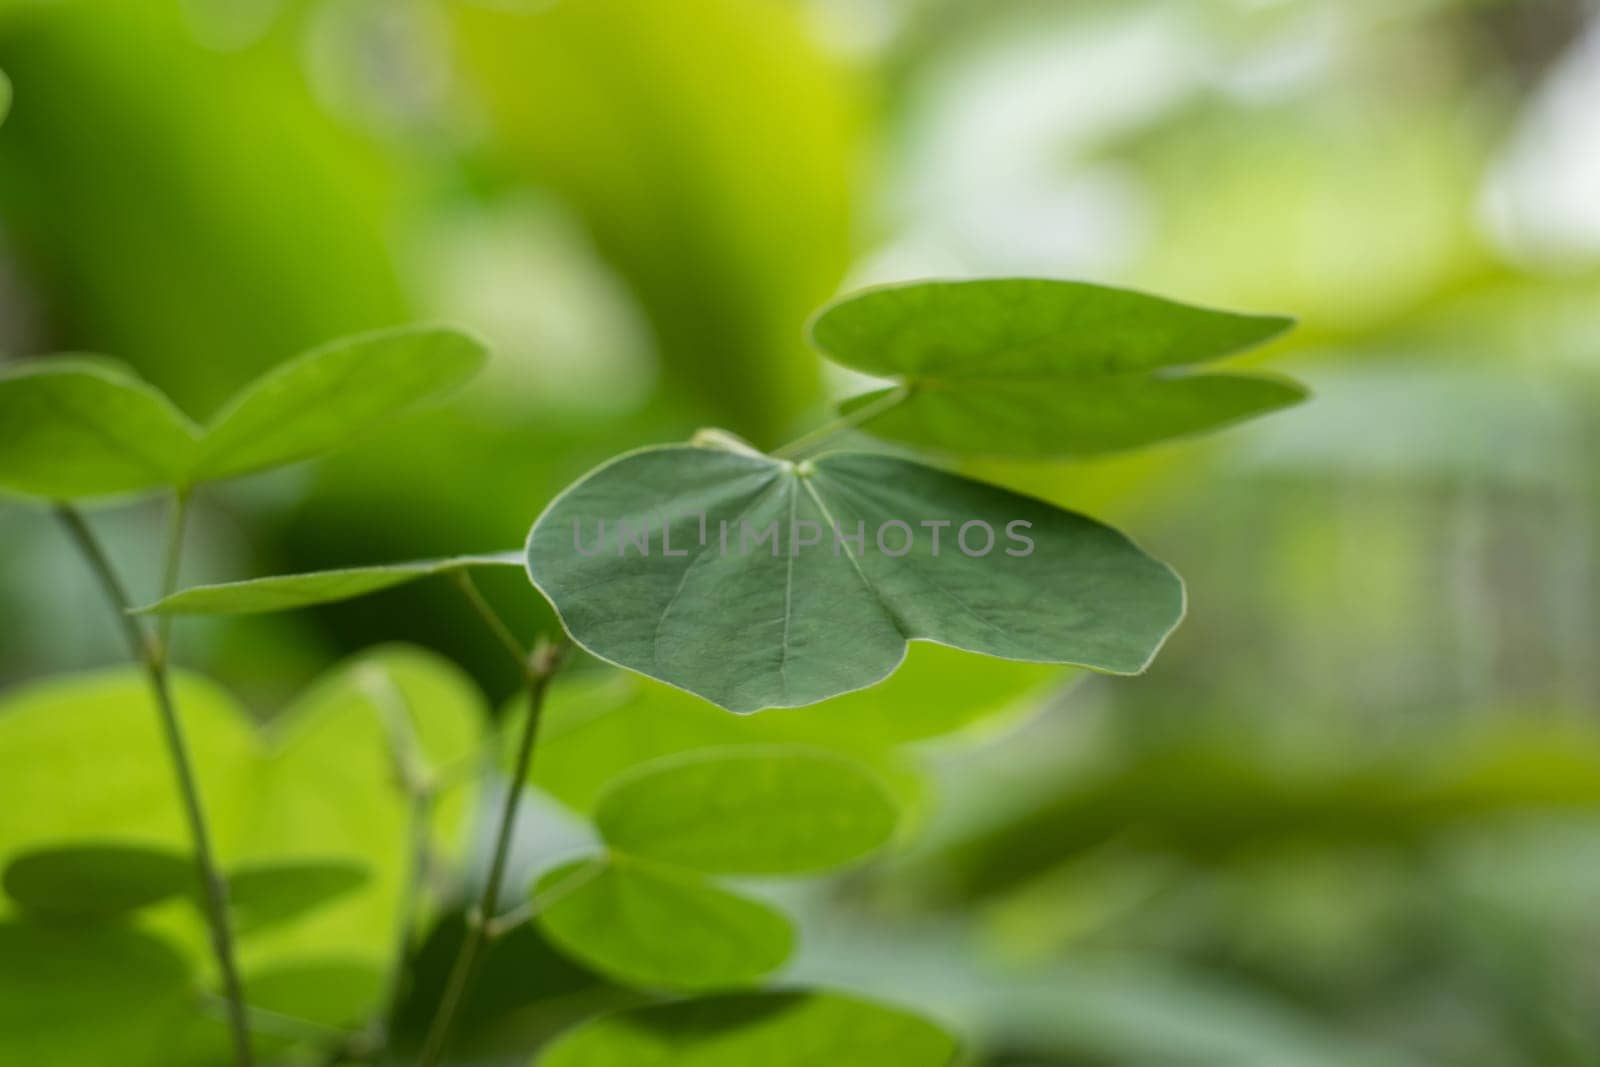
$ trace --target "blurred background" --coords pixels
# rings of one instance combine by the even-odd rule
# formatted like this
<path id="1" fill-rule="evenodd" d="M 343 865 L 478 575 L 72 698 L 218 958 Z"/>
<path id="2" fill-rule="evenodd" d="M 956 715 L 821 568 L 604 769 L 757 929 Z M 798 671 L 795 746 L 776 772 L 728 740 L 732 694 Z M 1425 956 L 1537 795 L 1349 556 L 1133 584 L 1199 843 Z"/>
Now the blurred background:
<path id="1" fill-rule="evenodd" d="M 1115 681 L 931 655 L 907 682 L 809 721 L 860 725 L 915 805 L 914 825 L 893 858 L 788 902 L 807 919 L 796 975 L 903 999 L 959 1027 L 975 1064 L 1600 1064 L 1600 6 L 1572 0 L 576 0 L 484 5 L 433 0 L 0 0 L 0 61 L 14 94 L 0 137 L 0 353 L 101 352 L 126 360 L 200 418 L 262 369 L 335 335 L 401 322 L 445 319 L 486 336 L 494 362 L 463 398 L 332 460 L 209 490 L 198 500 L 185 582 L 516 546 L 554 492 L 612 453 L 719 425 L 771 447 L 817 424 L 854 383 L 805 348 L 806 317 L 841 288 L 921 276 L 1044 275 L 1132 285 L 1184 300 L 1300 317 L 1297 333 L 1248 359 L 1308 381 L 1313 401 L 1240 430 L 1092 464 L 984 465 L 983 475 L 1120 524 L 1188 579 L 1190 617 L 1147 677 Z M 515 685 L 450 589 L 427 584 L 304 615 L 178 624 L 178 655 L 268 718 L 328 665 L 372 642 L 415 641 L 462 663 L 494 703 Z M 121 660 L 114 630 L 44 514 L 0 506 L 0 683 Z M 138 504 L 96 514 L 143 597 L 155 588 L 162 511 Z M 537 597 L 513 574 L 488 592 L 528 633 L 550 621 Z M 680 699 L 632 713 L 700 720 Z M 804 733 L 805 712 L 781 712 L 763 729 Z M 584 784 L 550 782 L 550 795 L 581 809 Z"/>

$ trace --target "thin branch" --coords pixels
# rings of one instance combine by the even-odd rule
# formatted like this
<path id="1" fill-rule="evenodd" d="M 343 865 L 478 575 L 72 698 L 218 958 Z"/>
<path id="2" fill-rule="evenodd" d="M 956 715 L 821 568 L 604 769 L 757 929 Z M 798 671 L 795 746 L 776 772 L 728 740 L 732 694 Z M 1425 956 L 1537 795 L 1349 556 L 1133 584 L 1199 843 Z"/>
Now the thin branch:
<path id="1" fill-rule="evenodd" d="M 198 786 L 171 689 L 164 652 L 155 638 L 131 615 L 132 603 L 106 554 L 81 514 L 68 504 L 59 504 L 55 511 L 102 588 L 136 658 L 141 662 L 158 708 L 163 732 L 177 781 L 195 853 L 195 860 L 203 888 L 203 899 L 212 945 L 222 978 L 234 1048 L 234 1057 L 237 1067 L 250 1067 L 252 1059 L 246 1003 L 235 960 L 227 910 L 226 885 L 216 865 Z"/>
<path id="2" fill-rule="evenodd" d="M 529 652 L 513 633 L 493 607 L 482 594 L 466 567 L 451 571 L 451 576 L 473 609 L 505 650 L 512 656 L 520 672 L 527 673 Z"/>
<path id="3" fill-rule="evenodd" d="M 542 643 L 526 661 L 525 676 L 529 709 L 519 743 L 515 764 L 501 809 L 490 867 L 479 901 L 467 917 L 464 941 L 449 976 L 444 996 L 432 1023 L 418 1061 L 419 1067 L 437 1067 L 445 1050 L 459 1010 L 489 939 L 490 923 L 495 919 L 500 901 L 500 891 L 509 857 L 518 803 L 532 763 L 546 693 L 550 683 L 562 666 L 565 648 L 559 643 Z"/>
<path id="4" fill-rule="evenodd" d="M 870 402 L 772 451 L 772 455 L 785 458 L 796 456 L 838 434 L 861 426 L 900 404 L 910 397 L 913 389 L 908 385 L 901 385 Z"/>

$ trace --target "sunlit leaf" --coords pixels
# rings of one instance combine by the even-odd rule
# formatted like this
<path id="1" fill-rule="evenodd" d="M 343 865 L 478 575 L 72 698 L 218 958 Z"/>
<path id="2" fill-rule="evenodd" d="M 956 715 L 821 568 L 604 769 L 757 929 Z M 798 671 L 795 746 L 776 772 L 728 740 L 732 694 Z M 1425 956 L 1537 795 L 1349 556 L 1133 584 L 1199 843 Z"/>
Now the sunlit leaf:
<path id="1" fill-rule="evenodd" d="M 328 861 L 270 861 L 242 866 L 227 874 L 229 902 L 237 928 L 243 934 L 299 917 L 357 889 L 368 881 L 368 873 L 362 866 L 348 860 Z"/>
<path id="2" fill-rule="evenodd" d="M 3 123 L 6 116 L 10 110 L 13 93 L 11 82 L 3 70 L 0 70 L 0 123 Z"/>
<path id="3" fill-rule="evenodd" d="M 1203 432 L 1300 402 L 1306 392 L 1294 383 L 1261 375 L 1189 373 L 1189 369 L 1267 341 L 1288 329 L 1293 321 L 1282 317 L 1242 315 L 1185 305 L 1145 294 L 1075 282 L 1028 279 L 999 279 L 958 282 L 925 282 L 871 289 L 845 298 L 826 309 L 812 324 L 813 342 L 833 360 L 869 374 L 898 379 L 900 386 L 847 402 L 845 411 L 861 411 L 871 403 L 886 409 L 864 422 L 869 432 L 906 443 L 958 454 L 1022 457 L 1093 455 Z"/>
<path id="4" fill-rule="evenodd" d="M 600 1018 L 568 1033 L 537 1060 L 538 1067 L 784 1067 L 885 1067 L 946 1067 L 957 1052 L 956 1040 L 933 1024 L 904 1011 L 845 996 L 819 992 L 784 992 L 730 995 L 645 1007 Z"/>
<path id="5" fill-rule="evenodd" d="M 363 961 L 337 958 L 313 958 L 247 970 L 242 978 L 248 1004 L 257 1013 L 258 1027 L 251 1040 L 259 1062 L 303 1062 L 288 1054 L 299 1048 L 306 1059 L 323 1052 L 328 1045 L 350 1039 L 361 1029 L 385 988 L 382 969 Z M 224 1011 L 195 1012 L 169 1046 L 163 1048 L 160 1067 L 218 1067 L 232 1062 L 232 1044 Z M 273 1020 L 294 1019 L 293 1027 L 272 1027 Z"/>
<path id="6" fill-rule="evenodd" d="M 197 430 L 158 390 L 107 361 L 56 357 L 27 361 L 0 374 L 0 490 L 53 499 L 70 499 L 147 490 L 184 483 L 195 453 Z"/>
<path id="7" fill-rule="evenodd" d="M 694 752 L 648 764 L 613 785 L 600 799 L 595 815 L 596 827 L 609 845 L 625 853 L 714 874 L 788 874 L 827 870 L 854 861 L 883 845 L 894 831 L 897 811 L 881 785 L 861 766 L 838 755 L 797 746 L 741 746 Z"/>
<path id="8" fill-rule="evenodd" d="M 73 926 L 0 921 L 0 1063 L 57 1067 L 103 1067 L 107 1064 L 156 1065 L 168 1033 L 187 1009 L 191 990 L 187 965 L 176 950 L 153 936 L 118 925 Z"/>
<path id="9" fill-rule="evenodd" d="M 201 443 L 196 479 L 223 478 L 303 460 L 347 445 L 386 419 L 457 388 L 481 368 L 487 353 L 477 340 L 456 331 L 434 327 L 402 327 L 347 338 L 313 350 L 268 372 L 233 399 L 209 426 Z"/>
<path id="10" fill-rule="evenodd" d="M 148 614 L 242 614 L 282 611 L 360 597 L 415 580 L 463 568 L 485 566 L 515 566 L 521 563 L 520 552 L 465 556 L 284 575 L 186 588 L 137 610 Z"/>
<path id="11" fill-rule="evenodd" d="M 693 873 L 621 856 L 570 863 L 547 874 L 537 885 L 533 899 L 541 927 L 556 945 L 592 968 L 628 984 L 655 989 L 704 990 L 746 985 L 780 966 L 793 949 L 794 934 L 786 918 L 766 905 L 717 887 Z"/>
<path id="12" fill-rule="evenodd" d="M 193 859 L 174 851 L 132 845 L 108 844 L 81 844 L 34 850 L 18 855 L 5 866 L 3 881 L 6 893 L 23 908 L 41 914 L 85 918 L 114 916 L 193 891 L 198 880 Z"/>
<path id="13" fill-rule="evenodd" d="M 1011 659 L 1083 665 L 1114 673 L 1137 673 L 1145 667 L 1183 612 L 1183 587 L 1175 575 L 1109 527 L 1044 503 L 903 459 L 875 455 L 833 454 L 798 465 L 744 450 L 669 445 L 630 453 L 600 467 L 561 494 L 536 522 L 527 546 L 529 575 L 553 602 L 572 638 L 599 657 L 683 688 L 736 712 L 803 705 L 876 683 L 895 671 L 910 640 L 928 640 Z"/>

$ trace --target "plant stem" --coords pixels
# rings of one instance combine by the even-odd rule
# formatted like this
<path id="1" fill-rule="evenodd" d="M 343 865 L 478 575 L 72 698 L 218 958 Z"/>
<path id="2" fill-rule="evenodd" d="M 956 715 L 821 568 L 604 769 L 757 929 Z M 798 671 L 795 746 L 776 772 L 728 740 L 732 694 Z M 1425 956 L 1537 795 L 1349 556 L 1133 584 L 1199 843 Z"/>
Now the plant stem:
<path id="1" fill-rule="evenodd" d="M 528 669 L 528 652 L 481 592 L 466 567 L 451 571 L 452 577 L 472 608 L 518 665 L 519 671 L 526 673 Z"/>
<path id="2" fill-rule="evenodd" d="M 196 778 L 170 686 L 164 648 L 131 613 L 131 601 L 103 549 L 80 513 L 70 505 L 59 504 L 55 511 L 102 588 L 136 659 L 141 662 L 157 705 L 164 737 L 172 762 L 190 832 L 203 891 L 202 895 L 214 953 L 221 972 L 236 1066 L 250 1067 L 252 1057 L 246 1004 L 235 960 L 227 911 L 226 886 L 216 866 Z"/>
<path id="3" fill-rule="evenodd" d="M 559 643 L 543 643 L 523 662 L 529 709 L 519 742 L 514 767 L 501 808 L 490 867 L 479 901 L 467 915 L 464 941 L 450 973 L 443 999 L 428 1032 L 418 1063 L 419 1067 L 437 1067 L 445 1050 L 454 1021 L 490 936 L 490 924 L 498 912 L 500 890 L 509 858 L 517 806 L 532 763 L 546 690 L 561 666 L 564 649 Z"/>
<path id="4" fill-rule="evenodd" d="M 191 492 L 189 487 L 179 487 L 175 491 L 169 513 L 165 560 L 160 594 L 163 599 L 172 594 L 177 587 Z M 172 615 L 162 614 L 157 616 L 155 624 L 158 642 L 164 654 L 169 654 Z"/>
<path id="5" fill-rule="evenodd" d="M 911 395 L 912 389 L 910 385 L 901 385 L 880 396 L 874 400 L 772 451 L 772 455 L 782 457 L 794 456 L 819 443 L 838 434 L 861 426 L 903 402 Z"/>

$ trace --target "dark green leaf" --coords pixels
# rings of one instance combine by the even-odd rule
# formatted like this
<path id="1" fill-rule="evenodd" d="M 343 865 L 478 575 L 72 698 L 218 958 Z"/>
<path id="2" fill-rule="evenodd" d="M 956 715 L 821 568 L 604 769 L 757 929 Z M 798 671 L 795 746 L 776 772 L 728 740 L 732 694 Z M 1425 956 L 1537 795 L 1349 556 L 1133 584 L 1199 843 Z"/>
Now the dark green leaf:
<path id="1" fill-rule="evenodd" d="M 419 579 L 467 567 L 517 565 L 521 562 L 520 553 L 511 552 L 336 569 L 199 586 L 185 589 L 138 609 L 139 613 L 166 614 L 243 614 L 281 611 L 356 598 Z"/>
<path id="2" fill-rule="evenodd" d="M 364 885 L 369 877 L 365 868 L 349 860 L 295 862 L 279 861 L 257 863 L 236 869 L 228 875 L 229 901 L 240 933 L 248 933 L 286 921 L 318 908 Z"/>
<path id="3" fill-rule="evenodd" d="M 597 971 L 632 985 L 655 989 L 704 990 L 746 985 L 779 967 L 792 951 L 795 936 L 786 918 L 764 904 L 719 888 L 693 873 L 621 856 L 576 862 L 556 869 L 540 880 L 533 896 L 540 926 L 557 946 Z"/>
<path id="4" fill-rule="evenodd" d="M 0 374 L 0 490 L 57 500 L 135 492 L 185 483 L 195 453 L 197 430 L 158 390 L 107 361 L 57 357 L 31 360 Z"/>
<path id="5" fill-rule="evenodd" d="M 683 688 L 736 712 L 807 704 L 882 681 L 900 664 L 909 640 L 929 640 L 1008 659 L 1077 664 L 1112 673 L 1141 672 L 1183 613 L 1183 588 L 1176 575 L 1110 528 L 1043 502 L 899 458 L 842 453 L 796 464 L 751 452 L 695 446 L 669 446 L 636 451 L 602 465 L 560 495 L 536 522 L 528 546 L 529 576 L 554 604 L 572 638 L 599 657 Z M 864 533 L 863 545 L 836 542 L 833 532 Z M 958 532 L 971 523 L 966 548 L 957 544 Z M 647 556 L 636 547 L 641 530 L 648 543 Z M 603 545 L 595 544 L 602 520 L 606 531 Z"/>
<path id="6" fill-rule="evenodd" d="M 194 860 L 177 852 L 133 845 L 87 844 L 38 849 L 18 855 L 5 868 L 3 879 L 6 893 L 25 909 L 42 914 L 88 918 L 114 916 L 191 892 L 198 882 Z"/>
<path id="7" fill-rule="evenodd" d="M 188 1008 L 190 980 L 183 958 L 174 948 L 150 935 L 117 925 L 85 927 L 0 921 L 0 1064 L 60 1067 L 104 1067 L 108 1064 L 158 1065 L 169 1033 Z"/>
<path id="8" fill-rule="evenodd" d="M 347 338 L 313 350 L 270 371 L 233 399 L 211 424 L 202 441 L 196 479 L 224 478 L 296 462 L 342 447 L 390 417 L 457 388 L 479 370 L 487 355 L 479 341 L 455 331 L 436 327 L 401 327 Z"/>
<path id="9" fill-rule="evenodd" d="M 537 1061 L 538 1067 L 819 1067 L 944 1067 L 953 1060 L 958 1047 L 952 1036 L 915 1015 L 855 998 L 818 991 L 722 996 L 646 1007 L 603 1017 L 567 1033 Z"/>
<path id="10" fill-rule="evenodd" d="M 752 745 L 693 752 L 648 763 L 614 784 L 600 799 L 595 815 L 596 826 L 609 845 L 625 853 L 714 874 L 790 874 L 827 870 L 856 860 L 884 844 L 894 831 L 897 811 L 882 786 L 862 766 L 835 754 L 805 747 Z"/>
<path id="11" fill-rule="evenodd" d="M 1028 279 L 999 279 L 958 282 L 924 282 L 873 289 L 845 298 L 824 310 L 812 324 L 812 341 L 833 360 L 863 372 L 900 380 L 898 388 L 857 398 L 845 405 L 847 413 L 875 403 L 884 409 L 863 424 L 874 435 L 957 454 L 1023 457 L 1093 455 L 1203 432 L 1300 402 L 1306 392 L 1293 382 L 1258 375 L 1185 373 L 1185 369 L 1255 346 L 1288 330 L 1293 320 L 1204 309 L 1135 292 L 1075 282 Z"/>

